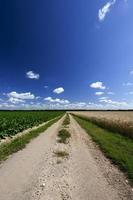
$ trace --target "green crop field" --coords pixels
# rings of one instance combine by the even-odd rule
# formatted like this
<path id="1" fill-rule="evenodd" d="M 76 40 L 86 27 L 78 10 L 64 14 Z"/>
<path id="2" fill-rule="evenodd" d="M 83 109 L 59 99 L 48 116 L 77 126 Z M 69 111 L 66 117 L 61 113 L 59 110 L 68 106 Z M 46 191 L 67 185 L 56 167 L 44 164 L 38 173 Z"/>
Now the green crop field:
<path id="1" fill-rule="evenodd" d="M 4 138 L 8 136 L 12 136 L 16 134 L 34 126 L 37 126 L 42 123 L 52 119 L 59 116 L 64 113 L 61 111 L 0 111 L 0 138 Z"/>

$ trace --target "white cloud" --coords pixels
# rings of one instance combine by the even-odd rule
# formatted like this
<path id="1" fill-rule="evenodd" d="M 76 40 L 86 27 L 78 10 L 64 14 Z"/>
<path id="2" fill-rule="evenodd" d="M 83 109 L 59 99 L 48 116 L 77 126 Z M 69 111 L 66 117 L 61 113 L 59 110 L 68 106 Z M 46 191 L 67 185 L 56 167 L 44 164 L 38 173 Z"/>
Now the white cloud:
<path id="1" fill-rule="evenodd" d="M 52 102 L 53 100 L 53 98 L 51 97 L 47 97 L 45 98 L 44 99 L 44 100 Z"/>
<path id="2" fill-rule="evenodd" d="M 26 100 L 30 99 L 34 99 L 35 98 L 34 94 L 29 93 L 31 92 L 22 93 L 18 93 L 14 91 L 11 92 L 7 94 L 9 98 L 13 97 L 13 98 Z"/>
<path id="3" fill-rule="evenodd" d="M 35 99 L 37 100 L 42 98 L 40 96 L 36 96 Z"/>
<path id="4" fill-rule="evenodd" d="M 96 92 L 95 95 L 100 96 L 104 94 L 104 92 Z"/>
<path id="5" fill-rule="evenodd" d="M 60 87 L 53 90 L 53 92 L 57 94 L 59 94 L 63 92 L 64 92 L 64 88 L 62 87 Z"/>
<path id="6" fill-rule="evenodd" d="M 53 103 L 65 104 L 69 104 L 70 102 L 68 100 L 56 98 L 54 99 L 51 97 L 47 97 L 43 99 L 46 101 L 50 101 L 48 102 Z"/>
<path id="7" fill-rule="evenodd" d="M 113 105 L 117 106 L 119 109 L 119 106 L 128 106 L 127 102 L 115 101 L 114 101 L 110 99 L 100 99 L 99 102 L 101 102 Z"/>
<path id="8" fill-rule="evenodd" d="M 21 102 L 21 104 L 17 103 L 17 100 L 13 101 L 14 102 L 5 101 L 2 103 L 0 103 L 1 110 L 2 109 L 23 109 L 27 110 L 34 109 L 71 109 L 87 109 L 85 110 L 102 109 L 104 110 L 109 109 L 115 109 L 113 110 L 120 109 L 132 109 L 133 107 L 133 101 L 129 102 L 124 101 L 126 100 L 120 101 L 114 101 L 110 99 L 107 98 L 109 97 L 99 97 L 99 103 L 97 102 L 74 102 L 70 103 L 68 100 L 64 99 L 54 99 L 51 97 L 46 97 L 45 100 L 47 102 L 40 102 L 30 101 L 29 103 L 25 103 Z M 21 100 L 20 98 L 19 100 Z"/>
<path id="9" fill-rule="evenodd" d="M 103 7 L 99 9 L 98 16 L 99 20 L 102 21 L 104 20 L 108 12 L 110 12 L 110 8 L 116 3 L 116 0 L 110 0 L 112 1 L 108 1 Z"/>
<path id="10" fill-rule="evenodd" d="M 104 96 L 103 97 L 99 97 L 99 100 L 105 100 L 109 98 L 105 96 Z"/>
<path id="11" fill-rule="evenodd" d="M 16 105 L 7 103 L 8 102 L 6 102 L 2 104 L 2 108 L 8 108 L 9 109 L 16 108 Z"/>
<path id="12" fill-rule="evenodd" d="M 105 87 L 102 82 L 98 81 L 97 82 L 91 83 L 90 86 L 91 88 L 100 89 L 104 89 L 102 90 L 106 89 L 106 85 Z"/>
<path id="13" fill-rule="evenodd" d="M 98 98 L 100 99 L 108 99 L 110 97 L 104 96 L 100 97 Z"/>
<path id="14" fill-rule="evenodd" d="M 27 77 L 27 78 L 32 79 L 37 79 L 37 81 L 40 77 L 40 75 L 36 73 L 32 72 L 34 71 L 29 71 L 26 73 Z"/>
<path id="15" fill-rule="evenodd" d="M 10 102 L 14 104 L 20 103 L 24 103 L 25 101 L 23 99 L 13 98 L 15 97 L 11 97 L 7 100 Z"/>

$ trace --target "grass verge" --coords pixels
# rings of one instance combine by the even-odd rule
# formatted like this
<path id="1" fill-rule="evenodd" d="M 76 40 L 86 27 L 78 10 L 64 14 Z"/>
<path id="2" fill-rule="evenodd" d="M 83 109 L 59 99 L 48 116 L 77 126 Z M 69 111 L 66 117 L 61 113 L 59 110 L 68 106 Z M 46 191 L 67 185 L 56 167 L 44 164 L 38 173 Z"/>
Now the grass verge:
<path id="1" fill-rule="evenodd" d="M 70 119 L 68 114 L 66 114 L 66 116 L 64 120 L 62 125 L 65 126 L 69 125 L 70 123 Z"/>
<path id="2" fill-rule="evenodd" d="M 11 142 L 5 143 L 0 145 L 0 162 L 7 159 L 9 155 L 18 151 L 24 148 L 26 145 L 28 143 L 34 138 L 41 134 L 43 132 L 54 123 L 60 119 L 62 117 L 60 116 L 61 117 L 52 120 L 43 126 L 40 127 L 34 130 L 28 131 L 30 132 L 26 134 L 14 139 L 14 140 L 9 141 Z"/>
<path id="3" fill-rule="evenodd" d="M 129 179 L 132 183 L 133 185 L 133 140 L 127 137 L 125 137 L 117 133 L 114 133 L 101 128 L 85 119 L 82 119 L 76 116 L 74 116 L 74 117 L 81 127 L 86 130 L 86 131 L 92 138 L 100 147 L 103 152 L 104 152 L 106 156 L 112 160 L 112 162 L 118 165 L 120 169 L 127 173 Z"/>
<path id="4" fill-rule="evenodd" d="M 95 124 L 100 127 L 105 129 L 109 131 L 111 131 L 115 133 L 118 133 L 127 137 L 129 137 L 133 139 L 133 123 L 129 121 L 119 120 L 115 120 L 109 119 L 111 120 L 104 118 L 95 117 L 83 116 L 79 115 L 79 116 L 77 115 L 79 118 L 88 120 L 89 121 Z"/>
<path id="5" fill-rule="evenodd" d="M 65 129 L 61 129 L 58 134 L 59 140 L 58 141 L 59 143 L 63 143 L 66 144 L 67 143 L 67 139 L 71 137 L 70 133 Z"/>

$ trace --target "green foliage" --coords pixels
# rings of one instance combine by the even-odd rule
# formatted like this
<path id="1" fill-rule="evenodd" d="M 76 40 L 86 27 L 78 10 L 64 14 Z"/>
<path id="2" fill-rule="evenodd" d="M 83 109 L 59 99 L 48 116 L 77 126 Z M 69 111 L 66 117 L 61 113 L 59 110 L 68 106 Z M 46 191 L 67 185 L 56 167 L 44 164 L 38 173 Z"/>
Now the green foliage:
<path id="1" fill-rule="evenodd" d="M 10 141 L 10 142 L 3 144 L 0 145 L 0 161 L 7 159 L 9 155 L 18 151 L 24 148 L 26 145 L 28 143 L 34 138 L 36 137 L 43 132 L 54 123 L 58 120 L 60 119 L 58 118 L 52 120 L 51 121 L 44 125 L 34 130 L 28 131 L 30 132 L 24 135 L 22 135 L 22 136 Z"/>
<path id="2" fill-rule="evenodd" d="M 70 124 L 70 119 L 68 114 L 67 114 L 63 122 L 63 126 L 66 126 Z"/>
<path id="3" fill-rule="evenodd" d="M 21 132 L 26 129 L 31 128 L 34 126 L 38 126 L 40 124 L 58 116 L 64 113 L 61 111 L 0 111 L 0 138 L 3 138 L 7 136 L 11 136 L 16 134 L 19 132 Z"/>
<path id="4" fill-rule="evenodd" d="M 98 143 L 100 147 L 108 158 L 110 158 L 115 164 L 119 165 L 119 166 L 123 171 L 127 172 L 129 178 L 133 183 L 133 140 L 127 137 L 125 137 L 117 133 L 114 133 L 101 128 L 85 119 L 77 117 L 75 117 L 75 118 L 82 128 L 84 128 L 89 135 L 91 135 L 92 139 L 97 143 Z"/>
<path id="5" fill-rule="evenodd" d="M 113 120 L 111 120 L 103 118 L 92 117 L 80 116 L 77 115 L 79 118 L 88 120 L 89 121 L 97 125 L 102 128 L 106 129 L 113 132 L 120 133 L 120 134 L 128 137 L 133 138 L 133 123 L 129 121 Z"/>

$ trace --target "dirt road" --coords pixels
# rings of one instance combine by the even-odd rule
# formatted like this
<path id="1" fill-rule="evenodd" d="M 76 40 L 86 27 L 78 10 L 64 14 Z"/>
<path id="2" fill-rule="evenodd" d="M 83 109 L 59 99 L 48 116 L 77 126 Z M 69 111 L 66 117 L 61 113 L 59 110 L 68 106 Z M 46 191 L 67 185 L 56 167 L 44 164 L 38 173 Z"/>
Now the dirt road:
<path id="1" fill-rule="evenodd" d="M 110 163 L 103 155 L 100 151 L 72 117 L 71 118 L 71 123 L 69 129 L 71 136 L 70 140 L 68 144 L 62 144 L 57 142 L 57 134 L 62 125 L 63 118 L 49 128 L 42 134 L 31 142 L 25 149 L 14 154 L 0 166 L 0 200 L 65 200 L 69 199 L 76 200 L 121 200 L 119 199 L 128 200 L 133 200 L 133 194 L 130 187 L 126 181 L 124 175 L 116 168 L 110 164 Z M 57 156 L 56 152 L 65 152 L 67 156 L 61 157 Z"/>

